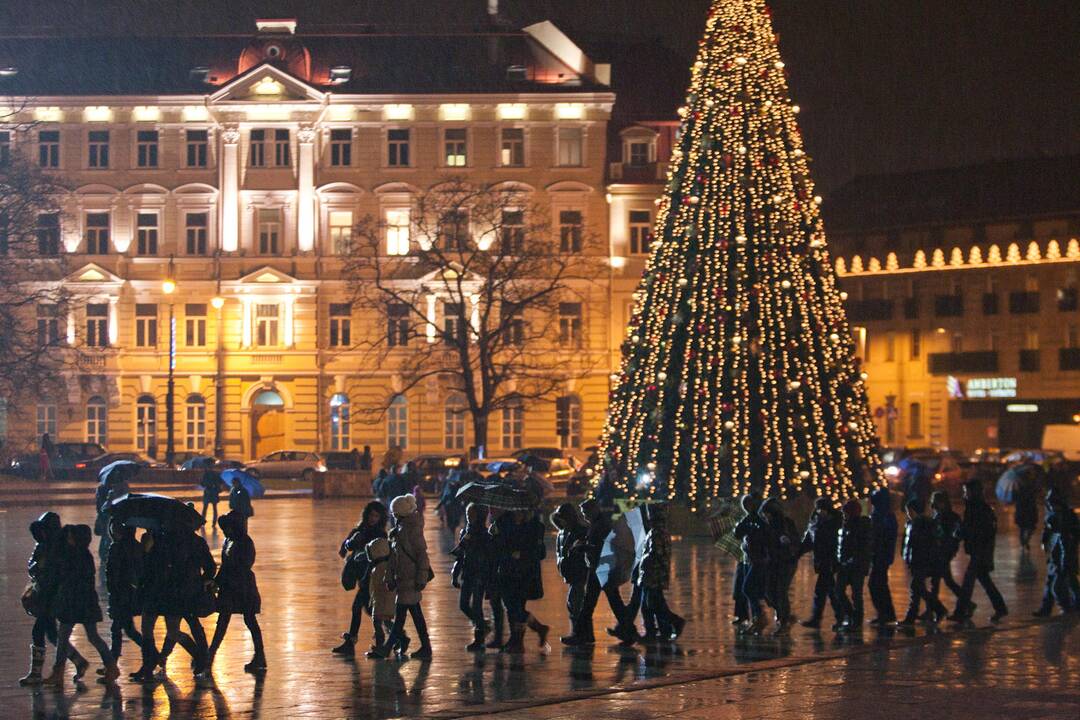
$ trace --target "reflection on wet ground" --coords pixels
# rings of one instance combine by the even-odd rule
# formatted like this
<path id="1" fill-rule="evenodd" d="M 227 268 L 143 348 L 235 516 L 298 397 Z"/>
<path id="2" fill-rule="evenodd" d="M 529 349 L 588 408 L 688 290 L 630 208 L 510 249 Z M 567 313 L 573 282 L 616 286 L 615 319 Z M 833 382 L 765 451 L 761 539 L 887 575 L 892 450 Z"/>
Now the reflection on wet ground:
<path id="1" fill-rule="evenodd" d="M 251 655 L 250 642 L 238 617 L 216 660 L 214 682 L 195 683 L 181 651 L 170 660 L 170 681 L 145 687 L 124 682 L 111 692 L 94 683 L 78 688 L 69 682 L 64 692 L 31 692 L 14 684 L 26 669 L 31 621 L 18 608 L 31 541 L 26 529 L 35 512 L 17 507 L 0 513 L 0 612 L 5 628 L 0 640 L 0 701 L 4 717 L 144 717 L 379 718 L 416 715 L 450 717 L 503 711 L 501 717 L 705 717 L 859 716 L 888 717 L 911 711 L 911 703 L 947 703 L 944 717 L 971 716 L 973 707 L 1014 712 L 1019 718 L 1061 714 L 1076 718 L 1078 653 L 1075 623 L 1027 624 L 1041 592 L 1043 555 L 1022 556 L 1014 534 L 1000 538 L 996 577 L 1013 613 L 999 630 L 942 631 L 929 638 L 922 627 L 913 634 L 865 632 L 861 638 L 842 639 L 797 628 L 789 638 L 737 638 L 729 624 L 732 561 L 703 541 L 676 541 L 670 603 L 691 621 L 679 644 L 625 650 L 603 643 L 588 651 L 571 651 L 557 645 L 549 655 L 532 650 L 523 656 L 473 655 L 463 649 L 472 638 L 448 579 L 450 534 L 429 517 L 426 536 L 438 576 L 423 598 L 436 656 L 429 662 L 349 661 L 328 653 L 348 624 L 350 595 L 340 588 L 337 545 L 358 515 L 362 503 L 281 500 L 259 504 L 250 528 L 258 549 L 256 569 L 263 598 L 262 622 L 270 668 L 263 678 L 245 674 L 241 668 Z M 563 585 L 550 558 L 545 564 L 545 596 L 532 610 L 561 633 L 566 627 Z M 800 617 L 807 611 L 813 578 L 808 561 L 799 570 L 793 597 Z M 901 613 L 907 604 L 905 569 L 895 566 L 892 581 L 894 599 Z M 64 522 L 87 522 L 91 509 L 64 507 Z M 137 665 L 135 648 L 128 643 L 121 663 L 128 672 Z M 603 609 L 595 617 L 599 636 L 612 619 Z M 365 619 L 359 648 L 367 646 L 371 628 Z M 208 538 L 216 554 L 223 538 L 212 532 Z M 986 603 L 980 603 L 979 624 L 986 627 Z M 94 658 L 77 630 L 76 642 Z"/>

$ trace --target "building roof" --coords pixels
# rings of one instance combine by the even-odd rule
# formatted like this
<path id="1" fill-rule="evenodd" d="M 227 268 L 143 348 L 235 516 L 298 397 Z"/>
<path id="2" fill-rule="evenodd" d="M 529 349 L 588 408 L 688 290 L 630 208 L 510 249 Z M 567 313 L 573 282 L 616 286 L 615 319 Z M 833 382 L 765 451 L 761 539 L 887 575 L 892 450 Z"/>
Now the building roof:
<path id="1" fill-rule="evenodd" d="M 607 87 L 560 64 L 557 58 L 525 31 L 493 27 L 488 30 L 371 32 L 284 35 L 254 34 L 193 37 L 64 37 L 0 36 L 0 67 L 14 67 L 17 74 L 0 78 L 0 95 L 30 96 L 157 95 L 208 93 L 250 67 L 252 57 L 272 62 L 316 87 L 341 93 L 382 94 L 608 91 Z M 330 83 L 330 67 L 348 66 L 352 73 L 347 82 Z M 275 42 L 283 52 L 273 59 L 265 54 Z M 524 67 L 524 75 L 516 77 L 508 72 L 511 66 Z M 208 68 L 206 81 L 193 69 Z"/>
<path id="2" fill-rule="evenodd" d="M 857 177 L 830 194 L 823 206 L 823 213 L 831 232 L 863 232 L 911 227 L 964 224 L 1080 214 L 1080 155 L 1061 157 L 1006 160 L 962 167 Z"/>

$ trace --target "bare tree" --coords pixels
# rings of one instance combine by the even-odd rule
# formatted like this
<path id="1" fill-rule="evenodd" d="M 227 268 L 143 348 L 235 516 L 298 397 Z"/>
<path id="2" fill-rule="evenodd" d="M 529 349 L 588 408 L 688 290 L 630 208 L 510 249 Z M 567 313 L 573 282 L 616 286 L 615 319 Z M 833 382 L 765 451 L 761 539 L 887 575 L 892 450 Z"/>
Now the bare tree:
<path id="1" fill-rule="evenodd" d="M 401 382 L 377 407 L 359 410 L 383 414 L 397 395 L 433 381 L 464 399 L 464 409 L 471 417 L 476 447 L 486 446 L 491 415 L 508 407 L 553 399 L 564 393 L 567 381 L 587 375 L 600 361 L 604 353 L 589 351 L 581 312 L 598 289 L 597 278 L 607 276 L 581 225 L 570 223 L 552 231 L 549 209 L 532 202 L 527 192 L 503 186 L 476 185 L 456 178 L 413 197 L 406 226 L 369 217 L 358 223 L 344 271 L 354 307 L 379 320 L 352 347 L 369 351 L 372 368 L 394 370 Z"/>
<path id="2" fill-rule="evenodd" d="M 28 136 L 34 123 L 17 123 L 17 108 L 0 115 L 0 399 L 13 411 L 18 411 L 23 401 L 57 391 L 62 369 L 73 360 L 69 350 L 65 349 L 68 295 L 63 285 L 66 269 L 61 246 L 62 200 L 69 190 L 63 180 L 42 171 L 21 148 L 19 139 Z"/>

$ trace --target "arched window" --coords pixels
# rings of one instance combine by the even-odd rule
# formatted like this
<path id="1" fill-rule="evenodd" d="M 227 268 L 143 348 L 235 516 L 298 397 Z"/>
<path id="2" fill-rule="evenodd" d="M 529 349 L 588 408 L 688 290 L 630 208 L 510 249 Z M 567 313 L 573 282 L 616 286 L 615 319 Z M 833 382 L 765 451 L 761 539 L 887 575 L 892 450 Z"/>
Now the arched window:
<path id="1" fill-rule="evenodd" d="M 446 400 L 444 410 L 444 442 L 446 450 L 463 450 L 465 446 L 465 419 L 466 405 L 464 397 L 456 393 L 449 396 Z"/>
<path id="2" fill-rule="evenodd" d="M 576 395 L 567 395 L 557 399 L 556 406 L 556 432 L 558 436 L 560 449 L 581 449 L 582 433 L 581 423 L 582 415 L 580 398 Z"/>
<path id="3" fill-rule="evenodd" d="M 350 406 L 348 396 L 344 394 L 339 393 L 332 396 L 330 400 L 330 437 L 332 450 L 348 450 L 351 445 L 351 435 Z"/>
<path id="4" fill-rule="evenodd" d="M 272 390 L 263 390 L 254 398 L 253 405 L 270 406 L 284 406 L 284 402 L 280 394 Z"/>
<path id="5" fill-rule="evenodd" d="M 95 443 L 102 445 L 107 445 L 107 405 L 104 399 L 99 396 L 94 396 L 87 401 L 86 412 L 86 442 Z"/>
<path id="6" fill-rule="evenodd" d="M 387 412 L 387 425 L 388 447 L 392 448 L 407 449 L 408 445 L 408 401 L 404 395 L 397 395 L 392 401 Z"/>
<path id="7" fill-rule="evenodd" d="M 156 453 L 156 401 L 151 395 L 143 395 L 138 398 L 136 405 L 136 449 L 148 453 L 153 457 Z"/>
<path id="8" fill-rule="evenodd" d="M 192 394 L 187 397 L 185 412 L 185 449 L 189 451 L 202 451 L 206 445 L 206 403 L 204 397 L 198 394 Z"/>

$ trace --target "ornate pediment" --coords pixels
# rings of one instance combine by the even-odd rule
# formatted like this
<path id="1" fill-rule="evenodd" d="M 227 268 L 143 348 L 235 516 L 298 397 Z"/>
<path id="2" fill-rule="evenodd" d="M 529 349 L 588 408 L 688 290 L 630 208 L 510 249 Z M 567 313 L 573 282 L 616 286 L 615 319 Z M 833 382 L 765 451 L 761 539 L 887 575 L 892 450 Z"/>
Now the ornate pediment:
<path id="1" fill-rule="evenodd" d="M 239 103 L 251 103 L 261 105 L 283 102 L 293 103 L 300 102 L 308 102 L 323 103 L 325 94 L 302 80 L 269 63 L 265 63 L 252 68 L 235 78 L 215 92 L 210 98 L 210 104 L 215 105 Z"/>
<path id="2" fill-rule="evenodd" d="M 101 284 L 123 284 L 124 280 L 105 268 L 95 263 L 88 263 L 67 276 L 65 282 L 73 284 L 79 284 L 79 283 L 100 285 Z"/>
<path id="3" fill-rule="evenodd" d="M 298 280 L 288 274 L 269 266 L 265 266 L 240 278 L 239 282 L 243 284 L 274 285 L 272 284 L 289 284 L 294 283 Z"/>

